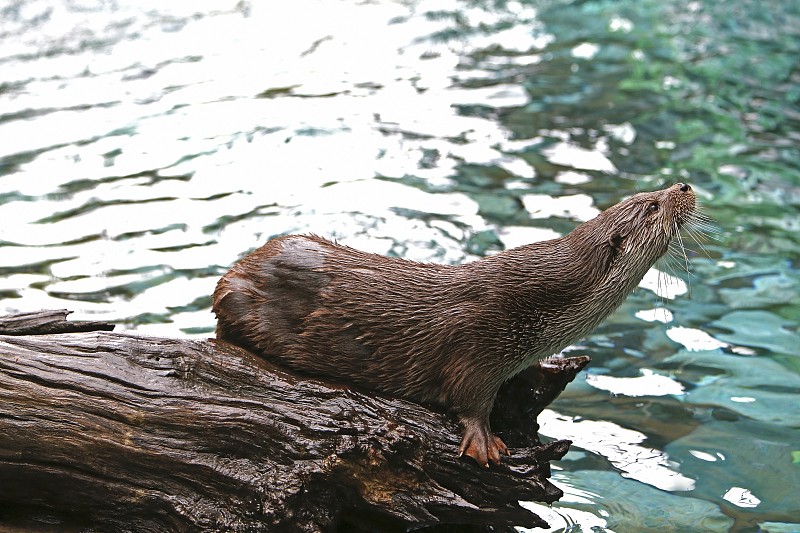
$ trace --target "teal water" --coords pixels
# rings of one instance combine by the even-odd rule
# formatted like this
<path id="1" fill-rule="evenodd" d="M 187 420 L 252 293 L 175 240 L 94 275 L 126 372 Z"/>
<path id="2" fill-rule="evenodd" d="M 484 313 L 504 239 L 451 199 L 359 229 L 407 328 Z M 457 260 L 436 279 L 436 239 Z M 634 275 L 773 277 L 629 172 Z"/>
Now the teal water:
<path id="1" fill-rule="evenodd" d="M 717 229 L 699 245 L 690 239 L 690 277 L 679 268 L 650 276 L 614 316 L 570 351 L 590 355 L 594 362 L 540 418 L 543 434 L 576 442 L 553 476 L 566 494 L 554 507 L 529 505 L 558 531 L 800 531 L 800 271 L 800 61 L 800 3 L 789 1 L 423 1 L 164 2 L 5 0 L 0 12 L 0 312 L 69 307 L 77 318 L 103 319 L 146 334 L 205 337 L 214 331 L 209 296 L 217 279 L 242 253 L 281 233 L 316 232 L 361 249 L 426 261 L 461 262 L 516 245 L 560 235 L 628 195 L 679 181 L 691 182 Z"/>

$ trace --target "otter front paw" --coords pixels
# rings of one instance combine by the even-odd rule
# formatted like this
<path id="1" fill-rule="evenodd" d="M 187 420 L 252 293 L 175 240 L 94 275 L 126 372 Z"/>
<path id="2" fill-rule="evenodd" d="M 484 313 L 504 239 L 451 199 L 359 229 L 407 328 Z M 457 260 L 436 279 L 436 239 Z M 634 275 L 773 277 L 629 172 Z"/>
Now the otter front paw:
<path id="1" fill-rule="evenodd" d="M 500 455 L 510 455 L 508 448 L 500 438 L 491 433 L 488 424 L 474 421 L 464 421 L 465 431 L 459 449 L 459 456 L 466 455 L 473 458 L 481 465 L 488 468 L 490 461 L 496 465 L 500 464 Z"/>

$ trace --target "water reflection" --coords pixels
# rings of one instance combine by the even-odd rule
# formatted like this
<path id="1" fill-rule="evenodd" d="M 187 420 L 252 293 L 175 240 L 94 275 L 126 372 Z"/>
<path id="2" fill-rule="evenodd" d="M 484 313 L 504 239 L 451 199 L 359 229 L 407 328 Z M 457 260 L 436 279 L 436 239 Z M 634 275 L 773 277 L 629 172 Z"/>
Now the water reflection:
<path id="1" fill-rule="evenodd" d="M 695 481 L 675 470 L 677 464 L 669 460 L 668 455 L 661 451 L 640 445 L 648 438 L 645 434 L 621 427 L 611 422 L 592 420 L 579 420 L 556 413 L 548 408 L 538 417 L 542 434 L 569 439 L 580 448 L 603 456 L 622 472 L 625 476 L 666 491 L 688 491 L 694 489 Z"/>
<path id="2" fill-rule="evenodd" d="M 642 376 L 632 377 L 617 377 L 605 375 L 591 374 L 587 377 L 587 383 L 595 388 L 615 394 L 620 394 L 631 397 L 648 396 L 680 395 L 684 393 L 684 387 L 678 382 L 666 376 L 656 374 L 652 371 L 647 369 L 640 369 Z"/>

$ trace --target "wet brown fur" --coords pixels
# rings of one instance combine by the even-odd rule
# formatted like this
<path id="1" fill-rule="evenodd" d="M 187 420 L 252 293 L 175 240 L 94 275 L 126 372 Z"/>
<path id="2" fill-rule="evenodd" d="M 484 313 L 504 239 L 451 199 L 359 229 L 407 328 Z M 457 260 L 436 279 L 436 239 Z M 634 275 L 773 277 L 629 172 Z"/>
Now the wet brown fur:
<path id="1" fill-rule="evenodd" d="M 664 190 L 638 194 L 615 205 L 562 238 L 522 246 L 463 265 L 427 264 L 362 252 L 315 236 L 290 235 L 273 239 L 235 264 L 219 281 L 213 297 L 217 336 L 299 370 L 420 401 L 436 402 L 456 412 L 466 429 L 461 451 L 484 464 L 507 452 L 504 444 L 490 433 L 488 419 L 498 388 L 506 380 L 539 359 L 554 354 L 587 334 L 620 305 L 658 258 L 666 252 L 668 244 L 695 208 L 695 195 L 688 185 L 678 184 Z"/>

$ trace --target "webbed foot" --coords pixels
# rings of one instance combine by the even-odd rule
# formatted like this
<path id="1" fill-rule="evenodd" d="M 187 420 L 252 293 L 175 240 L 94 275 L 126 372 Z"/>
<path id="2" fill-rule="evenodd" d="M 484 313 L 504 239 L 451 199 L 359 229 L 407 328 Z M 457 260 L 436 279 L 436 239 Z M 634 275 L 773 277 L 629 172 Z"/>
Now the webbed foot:
<path id="1" fill-rule="evenodd" d="M 499 466 L 501 455 L 511 455 L 508 449 L 503 441 L 492 433 L 487 422 L 473 419 L 461 419 L 464 426 L 464 434 L 459 449 L 459 456 L 467 455 L 475 460 L 481 465 L 488 468 L 490 461 Z"/>

